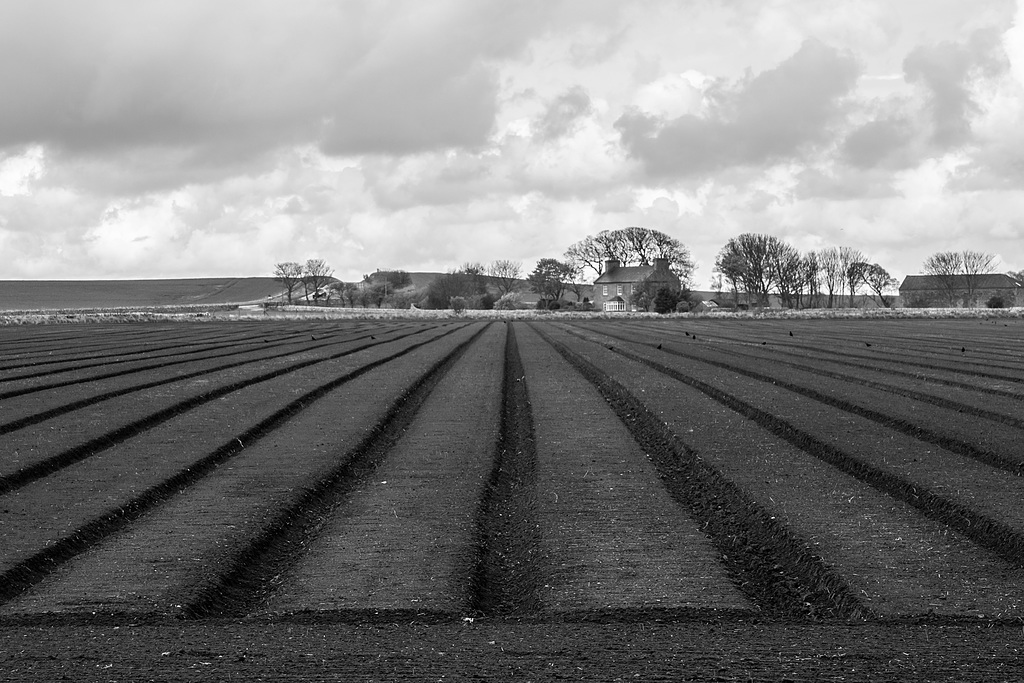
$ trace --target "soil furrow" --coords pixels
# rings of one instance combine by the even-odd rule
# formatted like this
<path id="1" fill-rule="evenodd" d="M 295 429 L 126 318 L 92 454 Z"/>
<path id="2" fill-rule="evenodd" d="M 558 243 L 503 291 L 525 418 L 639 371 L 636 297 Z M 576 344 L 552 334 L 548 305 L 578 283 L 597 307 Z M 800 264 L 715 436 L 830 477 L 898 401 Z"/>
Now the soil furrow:
<path id="1" fill-rule="evenodd" d="M 986 514 L 967 504 L 936 493 L 924 485 L 893 472 L 879 467 L 791 424 L 777 415 L 754 406 L 709 383 L 637 353 L 616 347 L 614 352 L 648 366 L 676 380 L 696 388 L 710 397 L 755 421 L 765 429 L 839 469 L 920 510 L 931 518 L 948 525 L 1016 566 L 1024 566 L 1024 531 Z"/>
<path id="2" fill-rule="evenodd" d="M 32 384 L 18 388 L 0 391 L 0 400 L 7 400 L 23 396 L 106 380 L 120 378 L 150 371 L 162 372 L 167 369 L 181 365 L 188 365 L 198 361 L 215 360 L 253 353 L 253 348 L 238 348 L 238 344 L 230 347 L 234 350 L 196 354 L 170 361 L 149 363 L 148 359 L 124 363 L 116 363 L 122 367 L 116 371 L 73 378 L 45 384 Z M 303 347 L 305 351 L 327 348 L 342 343 L 348 343 L 350 339 L 332 339 L 324 343 L 311 345 L 307 344 Z M 269 349 L 292 346 L 295 342 L 283 342 L 279 344 L 266 344 Z M 4 383 L 9 385 L 16 381 L 12 379 Z"/>
<path id="3" fill-rule="evenodd" d="M 921 618 L 945 620 L 967 618 L 1007 618 L 1024 613 L 1024 573 L 937 521 L 862 481 L 836 470 L 832 465 L 765 430 L 756 423 L 696 389 L 600 345 L 594 345 L 551 325 L 551 334 L 619 382 L 690 449 L 729 480 L 805 544 L 805 552 L 816 556 L 844 579 L 865 608 L 878 618 Z"/>
<path id="4" fill-rule="evenodd" d="M 598 619 L 621 612 L 681 614 L 755 611 L 724 565 L 721 556 L 700 520 L 673 503 L 671 492 L 663 485 L 646 447 L 619 418 L 599 391 L 538 334 L 535 327 L 519 323 L 519 341 L 534 413 L 537 459 L 537 519 L 540 526 L 543 585 L 538 592 L 545 612 L 579 619 L 583 615 Z"/>
<path id="5" fill-rule="evenodd" d="M 50 498 L 50 504 L 59 506 L 75 505 L 51 523 L 52 530 L 37 525 L 26 541 L 39 536 L 38 549 L 23 557 L 12 555 L 3 563 L 7 567 L 0 576 L 0 601 L 6 601 L 99 541 L 124 528 L 148 512 L 194 485 L 225 463 L 336 388 L 421 347 L 466 328 L 462 325 L 426 342 L 413 345 L 359 366 L 314 387 L 301 387 L 301 393 L 266 415 L 195 459 L 186 452 L 187 462 L 171 475 L 149 484 L 126 500 L 120 501 L 111 493 L 116 503 L 111 507 L 104 496 L 96 500 L 91 505 L 106 507 L 105 511 L 86 521 L 74 521 L 79 515 L 75 496 L 54 500 L 45 493 L 35 492 L 27 501 Z M 90 487 L 95 484 L 75 472 L 69 484 Z M 5 527 L 11 528 L 14 518 L 9 514 L 3 518 Z M 5 513 L 12 513 L 15 501 L 5 501 Z M 144 483 L 149 475 L 146 469 L 135 473 Z M 36 484 L 45 488 L 51 477 Z M 181 457 L 180 449 L 172 449 Z"/>
<path id="6" fill-rule="evenodd" d="M 339 465 L 322 478 L 305 488 L 301 496 L 289 505 L 279 509 L 261 534 L 217 569 L 219 576 L 201 589 L 183 608 L 184 617 L 197 618 L 212 616 L 241 616 L 252 611 L 267 598 L 275 580 L 302 560 L 339 504 L 358 487 L 366 485 L 370 476 L 411 427 L 417 415 L 436 387 L 487 328 L 483 326 L 443 357 L 434 363 L 392 404 L 384 418 L 374 426 L 364 440 L 346 454 Z"/>
<path id="7" fill-rule="evenodd" d="M 217 388 L 193 395 L 123 424 L 117 428 L 102 432 L 70 448 L 61 450 L 51 455 L 44 455 L 45 449 L 34 448 L 35 461 L 7 474 L 0 475 L 0 496 L 8 493 L 119 444 L 143 432 L 208 403 L 244 389 L 326 362 L 337 360 L 375 346 L 426 332 L 430 328 L 423 328 L 406 335 L 367 344 L 324 357 L 291 364 L 272 371 L 234 381 Z M 20 427 L 40 424 L 44 420 L 62 416 L 75 410 L 100 404 L 104 401 L 131 395 L 141 390 L 138 386 L 125 390 L 110 392 L 40 413 L 40 420 L 26 419 L 29 423 Z M 220 367 L 213 372 L 219 372 L 268 360 L 264 358 Z M 184 380 L 189 378 L 178 376 L 165 381 L 159 380 L 141 389 L 147 389 Z M 13 440 L 9 438 L 4 441 L 5 448 L 17 450 Z M 205 370 L 195 373 L 200 377 L 209 375 L 212 371 Z M 430 343 L 430 338 L 419 344 Z"/>
<path id="8" fill-rule="evenodd" d="M 1024 421 L 1011 417 L 976 409 L 968 405 L 946 401 L 942 408 L 951 412 L 947 415 L 932 410 L 927 417 L 933 428 L 897 416 L 902 407 L 868 392 L 850 392 L 846 385 L 856 383 L 850 378 L 828 384 L 821 390 L 823 383 L 807 375 L 814 372 L 812 368 L 802 367 L 780 372 L 761 358 L 747 356 L 760 362 L 757 369 L 743 366 L 735 360 L 725 360 L 709 357 L 709 353 L 680 350 L 662 344 L 661 352 L 679 357 L 704 363 L 787 389 L 813 400 L 862 417 L 922 441 L 931 443 L 949 451 L 1018 475 L 1024 473 L 1024 458 L 1018 452 L 1002 453 L 979 444 L 978 438 L 970 441 L 961 436 L 965 431 L 975 435 L 980 430 L 985 436 L 996 435 L 996 443 L 1011 441 L 1016 435 L 1001 426 L 1024 428 Z M 962 413 L 993 420 L 994 423 L 981 428 L 976 421 L 967 426 L 962 424 Z M 650 345 L 623 334 L 607 335 L 622 342 Z M 889 412 L 883 412 L 871 406 L 889 405 Z M 928 401 L 937 407 L 940 400 Z M 733 359 L 741 354 L 729 353 Z M 832 393 L 824 393 L 830 387 Z"/>
<path id="9" fill-rule="evenodd" d="M 439 381 L 388 452 L 353 463 L 353 471 L 331 496 L 337 500 L 297 557 L 296 565 L 283 574 L 261 613 L 369 614 L 377 611 L 414 616 L 472 614 L 474 567 L 478 558 L 477 502 L 482 498 L 493 458 L 501 414 L 501 372 L 495 372 L 495 361 L 505 355 L 506 325 L 492 324 Z"/>
<path id="10" fill-rule="evenodd" d="M 501 417 L 492 468 L 477 513 L 478 537 L 478 555 L 473 572 L 474 595 L 471 608 L 476 612 L 487 615 L 528 613 L 539 611 L 539 532 L 536 520 L 536 448 L 531 406 L 526 378 L 513 324 L 506 324 L 506 338 L 503 360 Z"/>
<path id="11" fill-rule="evenodd" d="M 112 349 L 104 347 L 106 353 L 93 355 L 66 354 L 56 358 L 49 356 L 44 360 L 35 360 L 23 363 L 6 365 L 0 368 L 0 373 L 27 368 L 46 368 L 35 371 L 14 375 L 0 374 L 0 381 L 9 382 L 39 378 L 67 372 L 76 372 L 98 367 L 113 366 L 143 360 L 167 359 L 227 348 L 236 348 L 240 345 L 262 345 L 267 342 L 277 344 L 289 338 L 295 338 L 293 334 L 262 334 L 258 340 L 253 340 L 253 334 L 243 335 L 218 335 L 215 340 L 204 342 L 191 341 L 183 344 L 179 341 L 172 341 L 156 346 L 150 345 L 139 348 L 123 347 Z M 70 367 L 48 367 L 46 366 L 65 365 Z"/>
<path id="12" fill-rule="evenodd" d="M 601 393 L 617 416 L 648 455 L 676 504 L 688 512 L 721 553 L 721 560 L 734 582 L 762 612 L 778 616 L 831 616 L 847 618 L 864 615 L 865 611 L 844 580 L 816 557 L 806 552 L 806 543 L 792 536 L 784 526 L 747 496 L 744 492 L 677 439 L 661 420 L 621 385 L 592 363 L 543 331 L 539 331 L 542 337 Z"/>

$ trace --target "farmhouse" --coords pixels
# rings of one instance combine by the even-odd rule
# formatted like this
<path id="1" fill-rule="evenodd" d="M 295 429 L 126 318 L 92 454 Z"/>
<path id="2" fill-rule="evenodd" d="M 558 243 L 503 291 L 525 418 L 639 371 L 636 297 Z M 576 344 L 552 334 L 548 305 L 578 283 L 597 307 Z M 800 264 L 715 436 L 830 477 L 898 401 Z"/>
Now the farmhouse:
<path id="1" fill-rule="evenodd" d="M 677 290 L 681 288 L 680 279 L 670 270 L 668 259 L 658 258 L 653 260 L 653 264 L 628 267 L 620 266 L 620 261 L 613 259 L 606 260 L 604 273 L 595 280 L 594 285 L 593 301 L 595 309 L 611 312 L 618 311 L 636 311 L 636 307 L 630 301 L 636 287 L 646 280 Z"/>
<path id="2" fill-rule="evenodd" d="M 1001 300 L 1003 307 L 1024 306 L 1024 284 L 1010 276 L 1005 274 L 986 274 L 973 276 L 961 275 L 949 276 L 949 279 L 928 275 L 907 275 L 900 286 L 900 298 L 901 306 L 911 308 L 938 307 L 985 307 L 991 301 Z"/>

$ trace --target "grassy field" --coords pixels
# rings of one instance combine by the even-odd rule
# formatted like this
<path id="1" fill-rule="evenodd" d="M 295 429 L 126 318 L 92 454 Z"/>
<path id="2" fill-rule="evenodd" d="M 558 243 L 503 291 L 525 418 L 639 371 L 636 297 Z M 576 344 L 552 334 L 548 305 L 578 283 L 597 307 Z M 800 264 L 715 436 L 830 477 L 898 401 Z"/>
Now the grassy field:
<path id="1" fill-rule="evenodd" d="M 125 307 L 181 306 L 232 304 L 258 302 L 281 293 L 281 284 L 269 277 L 252 277 L 248 278 L 165 279 L 145 280 L 83 281 L 0 281 L 0 311 L 22 311 L 80 309 L 101 309 Z"/>
<path id="2" fill-rule="evenodd" d="M 582 319 L 534 314 L 522 320 L 459 318 L 302 320 L 265 316 L 258 320 L 0 328 L 0 680 L 187 680 L 240 678 L 411 680 L 485 677 L 562 680 L 1020 681 L 1024 617 L 1024 418 L 1024 321 L 1017 317 L 948 319 L 761 319 L 743 317 Z"/>

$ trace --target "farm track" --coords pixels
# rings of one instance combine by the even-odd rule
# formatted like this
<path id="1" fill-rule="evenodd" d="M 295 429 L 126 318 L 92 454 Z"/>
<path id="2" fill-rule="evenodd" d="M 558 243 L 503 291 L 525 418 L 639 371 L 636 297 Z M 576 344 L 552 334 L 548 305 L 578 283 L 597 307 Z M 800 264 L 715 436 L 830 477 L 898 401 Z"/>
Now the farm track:
<path id="1" fill-rule="evenodd" d="M 958 321 L 754 321 L 557 322 L 449 321 L 98 326 L 83 340 L 81 327 L 0 329 L 0 392 L 79 381 L 4 399 L 0 408 L 0 638 L 0 680 L 178 679 L 268 674 L 266 665 L 298 679 L 368 677 L 420 680 L 424 674 L 561 679 L 830 680 L 1021 680 L 1020 625 L 1024 619 L 1024 478 L 1019 475 L 1024 370 L 1020 329 Z M 147 668 L 104 670 L 93 664 L 105 652 L 121 665 L 146 662 Z M 241 634 L 261 652 L 231 650 Z M 60 648 L 89 657 L 51 659 Z"/>

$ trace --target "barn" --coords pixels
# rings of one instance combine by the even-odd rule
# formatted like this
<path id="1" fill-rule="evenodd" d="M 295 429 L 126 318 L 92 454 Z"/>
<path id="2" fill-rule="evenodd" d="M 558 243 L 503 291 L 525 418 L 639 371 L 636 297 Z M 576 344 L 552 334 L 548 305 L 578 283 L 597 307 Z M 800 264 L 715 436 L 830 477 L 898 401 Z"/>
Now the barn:
<path id="1" fill-rule="evenodd" d="M 995 307 L 1005 307 L 1024 306 L 1024 283 L 1006 274 L 990 274 L 970 276 L 961 274 L 949 276 L 917 275 L 907 275 L 900 286 L 900 302 L 902 307 L 913 308 L 940 307 L 985 307 L 991 304 Z"/>

